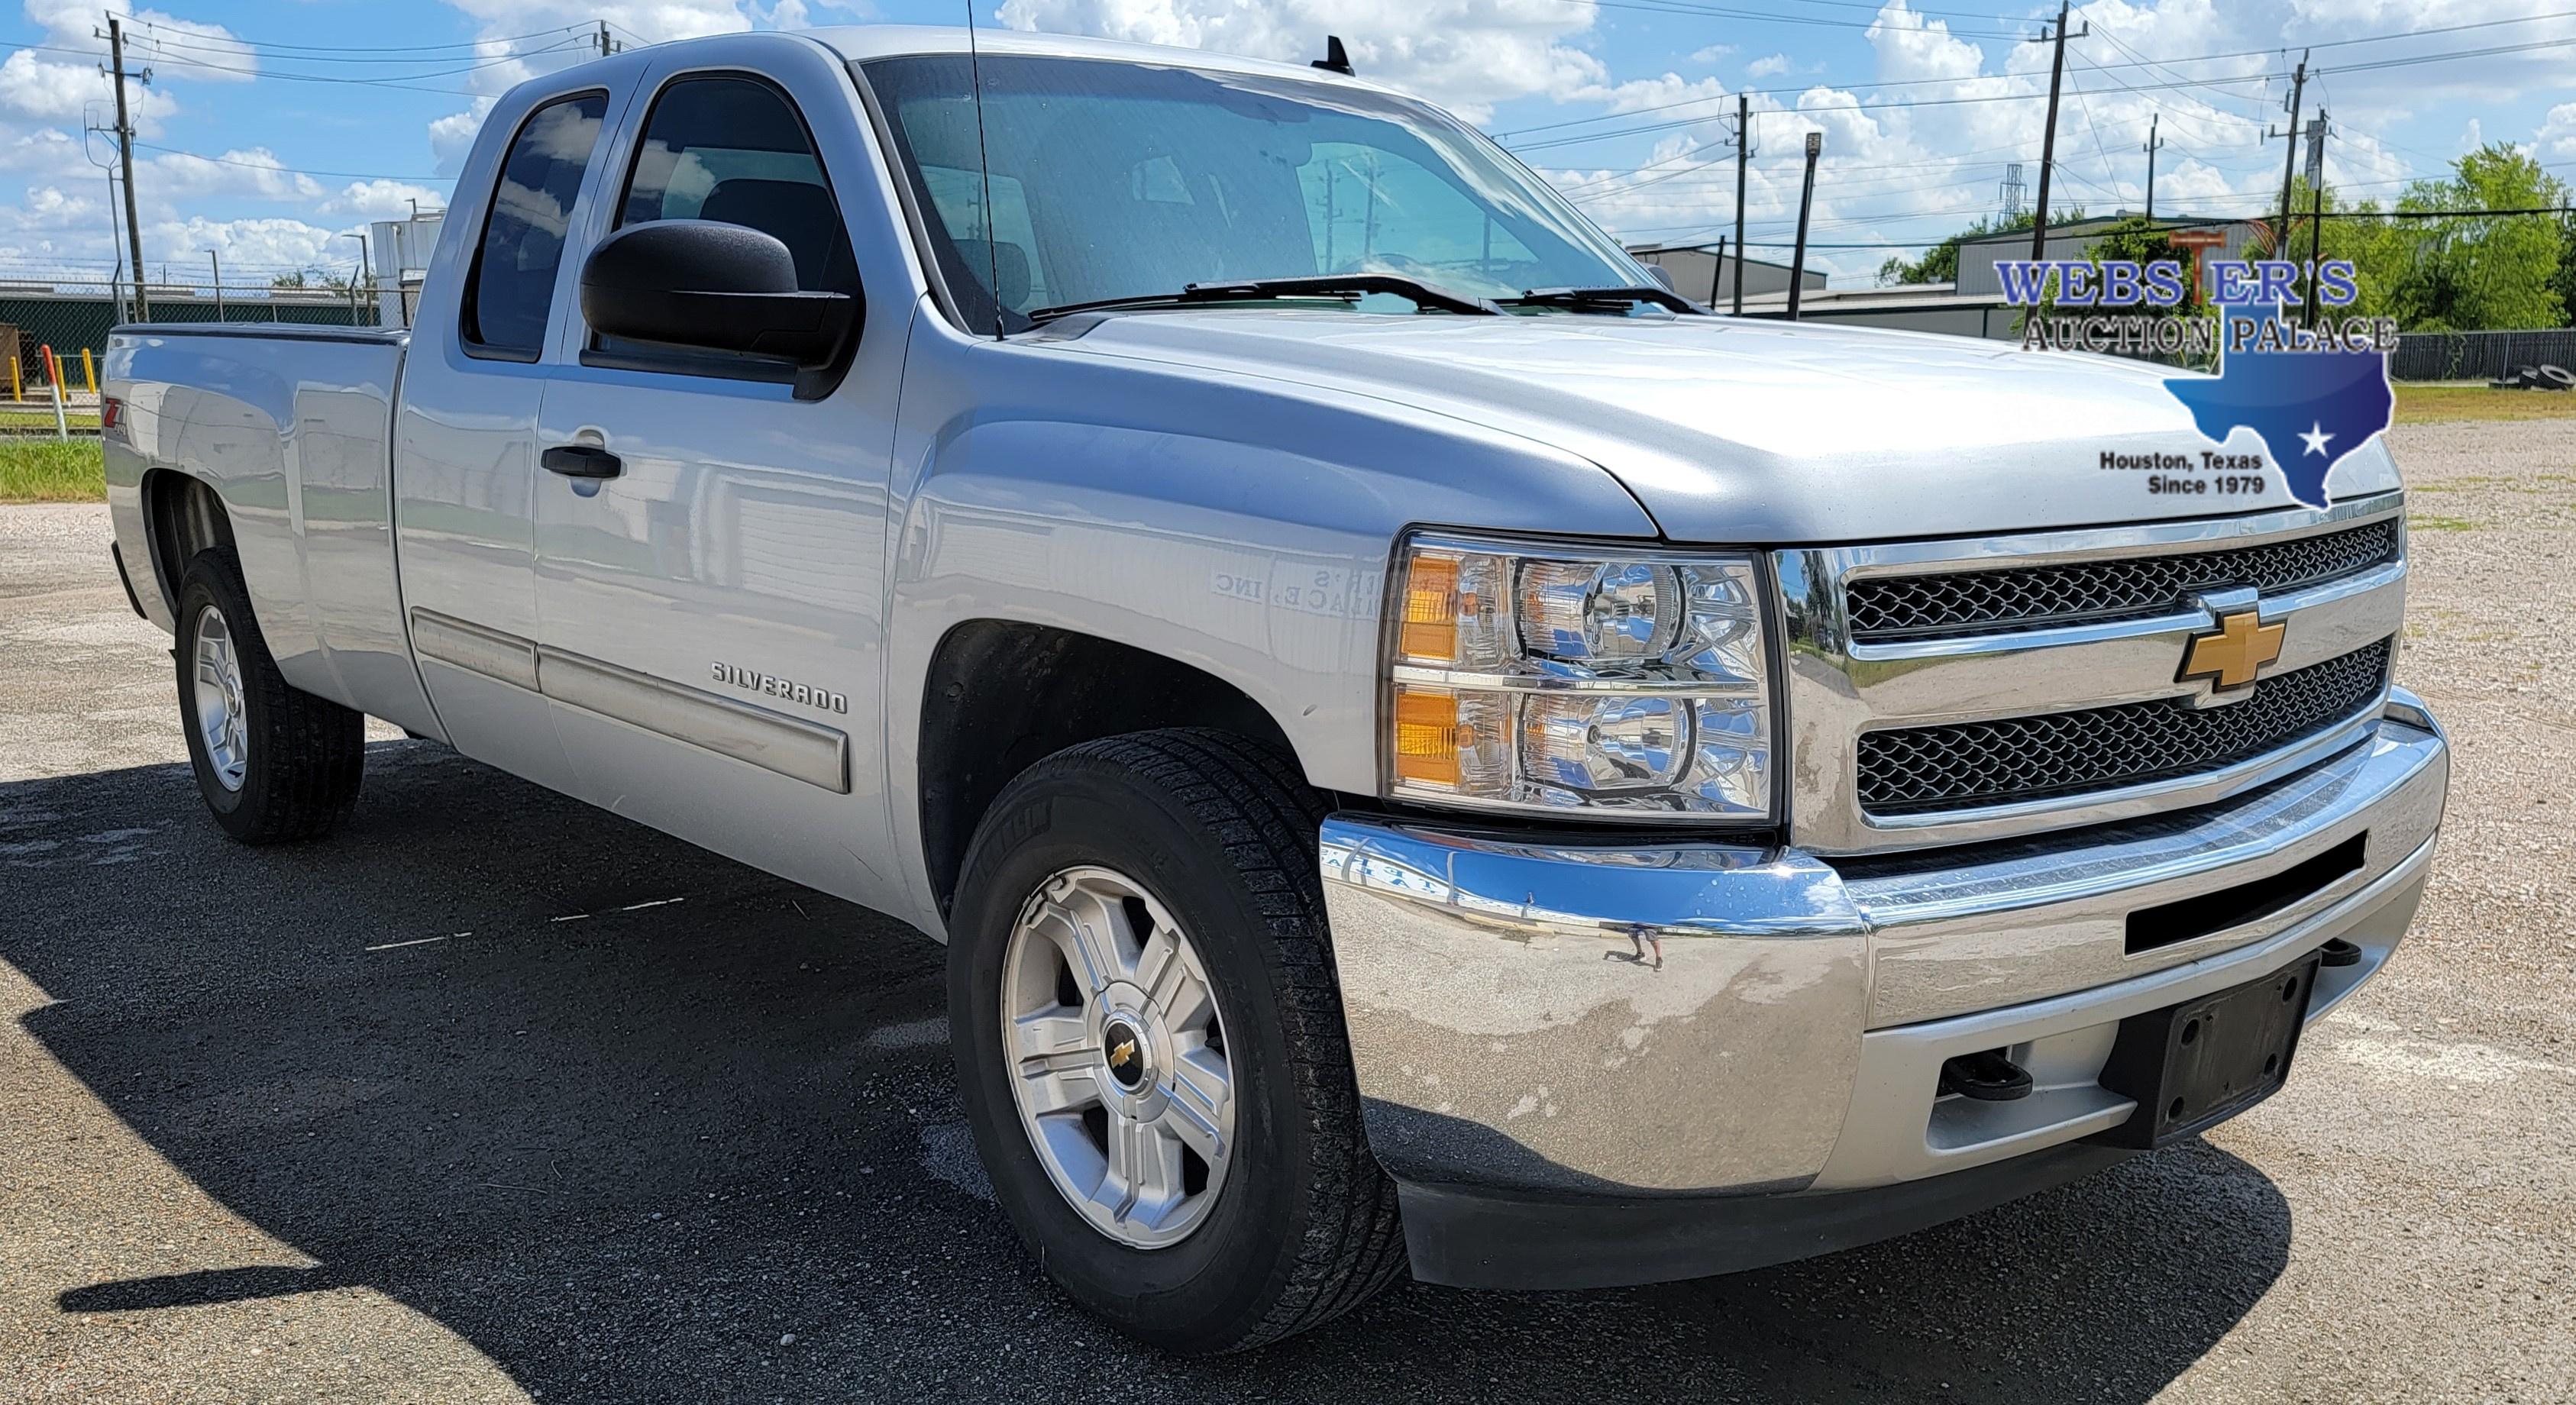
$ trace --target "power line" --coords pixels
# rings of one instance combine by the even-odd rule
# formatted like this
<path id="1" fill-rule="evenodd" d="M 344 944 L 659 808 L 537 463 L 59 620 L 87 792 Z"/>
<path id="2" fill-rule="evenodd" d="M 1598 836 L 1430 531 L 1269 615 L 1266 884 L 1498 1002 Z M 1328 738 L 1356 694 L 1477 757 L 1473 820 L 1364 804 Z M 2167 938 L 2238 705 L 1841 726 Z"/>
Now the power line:
<path id="1" fill-rule="evenodd" d="M 1976 94 L 1898 102 L 1864 102 L 1808 105 L 1771 110 L 1788 117 L 1826 112 L 1853 112 L 1907 110 L 2007 101 L 2045 101 L 2049 95 L 2044 91 Z M 1509 148 L 1517 153 L 1605 140 L 1690 126 L 1710 118 L 1694 117 L 1521 144 Z M 2180 82 L 2133 86 L 2126 91 L 2151 91 L 2182 86 Z M 1946 81 L 1965 83 L 2005 81 L 2005 76 L 1990 76 Z M 2228 81 L 2259 81 L 2251 78 Z"/>
<path id="2" fill-rule="evenodd" d="M 2573 18 L 2576 10 L 2320 41 L 2306 48 L 2331 48 Z M 2101 69 L 2144 67 L 2172 73 L 2172 65 L 2272 57 L 2286 52 L 2286 48 L 2236 51 L 2158 59 L 2146 57 L 2105 31 L 2105 37 L 2134 58 L 2127 62 L 2089 66 Z M 1686 99 L 1617 113 L 1530 126 L 1492 134 L 1499 141 L 1527 134 L 1723 100 L 1721 95 Z M 2345 66 L 2338 71 L 2358 71 L 2459 57 L 2473 57 L 2576 44 L 2576 39 L 2561 39 L 2430 56 L 2418 56 Z M 2175 81 L 2156 85 L 2124 85 L 2124 91 L 2143 91 L 2195 87 L 2224 91 L 2215 85 L 2268 80 L 2269 75 L 2245 75 L 2233 78 L 2192 78 L 2173 73 Z M 1875 90 L 1896 87 L 2006 79 L 2014 75 L 2005 73 L 1970 77 L 1902 80 L 1870 85 Z M 1594 135 L 1604 137 L 1634 134 L 1688 123 L 1670 123 Z M 1778 97 L 1808 89 L 1747 90 L 1748 95 Z M 1532 150 L 1564 142 L 1532 143 L 1515 149 Z M 2212 109 L 2213 114 L 2239 121 L 2251 121 Z M 2026 95 L 1991 95 L 1994 101 Z M 1836 108 L 1795 110 L 1846 110 Z"/>
<path id="3" fill-rule="evenodd" d="M 1585 3 L 1600 8 L 1691 17 L 1862 30 L 1879 27 L 1880 22 L 1782 14 L 1686 3 L 1682 0 L 1565 0 L 1565 3 Z M 2018 34 L 1995 31 L 1949 30 L 1951 34 L 1965 38 L 2020 38 Z"/>
<path id="4" fill-rule="evenodd" d="M 214 156 L 138 141 L 136 147 L 198 160 L 259 170 L 290 174 L 423 183 L 440 182 L 452 183 L 456 176 L 408 175 L 288 167 L 236 157 Z"/>
<path id="5" fill-rule="evenodd" d="M 202 39 L 219 39 L 232 45 L 254 49 L 300 50 L 318 53 L 355 54 L 418 52 L 446 49 L 465 49 L 479 52 L 485 43 L 502 44 L 588 31 L 589 25 L 565 25 L 525 34 L 418 45 L 360 46 L 311 45 L 287 41 L 264 41 L 229 35 L 204 35 L 192 30 L 171 31 Z M 145 19 L 140 26 L 157 33 L 166 28 Z M 156 37 L 154 43 L 171 42 Z"/>

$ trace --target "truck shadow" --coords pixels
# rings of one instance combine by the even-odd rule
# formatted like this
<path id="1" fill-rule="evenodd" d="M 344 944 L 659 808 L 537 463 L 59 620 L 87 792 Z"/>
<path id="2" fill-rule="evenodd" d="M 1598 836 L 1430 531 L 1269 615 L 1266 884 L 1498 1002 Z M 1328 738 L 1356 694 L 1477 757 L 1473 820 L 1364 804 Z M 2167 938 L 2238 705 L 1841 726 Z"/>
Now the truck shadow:
<path id="1" fill-rule="evenodd" d="M 711 856 L 422 744 L 377 745 L 359 815 L 330 842 L 267 852 L 233 847 L 201 816 L 184 767 L 159 767 L 0 786 L 0 956 L 52 996 L 23 1025 L 146 1144 L 233 1212 L 317 1262 L 311 1269 L 204 1262 L 154 1276 L 43 1285 L 64 1314 L 134 1314 L 356 1286 L 387 1294 L 467 1341 L 543 1401 L 830 1399 L 895 1393 L 1129 1400 L 1172 1395 L 1329 1400 L 1554 1395 L 1575 1399 L 1880 1396 L 1992 1400 L 2147 1399 L 2208 1351 L 2284 1270 L 2291 1215 L 2260 1170 L 2197 1142 L 1960 1223 L 1819 1260 L 1704 1282 L 1579 1295 L 1483 1295 L 1407 1286 L 1346 1321 L 1251 1357 L 1173 1362 L 1110 1338 L 1053 1294 L 988 1201 L 950 1091 L 939 948 L 905 926 Z"/>

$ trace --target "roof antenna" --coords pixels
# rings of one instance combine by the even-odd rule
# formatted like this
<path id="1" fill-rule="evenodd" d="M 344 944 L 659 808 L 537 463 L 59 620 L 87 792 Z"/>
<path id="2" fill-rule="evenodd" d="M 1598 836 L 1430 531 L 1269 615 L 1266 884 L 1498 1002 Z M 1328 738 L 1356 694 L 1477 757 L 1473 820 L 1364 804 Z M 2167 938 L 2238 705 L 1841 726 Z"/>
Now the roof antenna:
<path id="1" fill-rule="evenodd" d="M 1006 340 L 998 274 L 998 253 L 993 211 L 988 149 L 986 144 L 980 73 L 980 57 L 973 0 L 964 0 L 969 44 L 972 97 L 976 121 L 982 196 L 981 218 L 988 263 L 988 291 L 994 306 L 994 328 L 996 341 Z"/>
<path id="2" fill-rule="evenodd" d="M 1356 76 L 1349 59 L 1343 40 L 1338 35 L 1327 35 L 1327 54 L 1325 58 L 1311 62 L 1311 67 L 1339 73 L 1346 76 Z"/>

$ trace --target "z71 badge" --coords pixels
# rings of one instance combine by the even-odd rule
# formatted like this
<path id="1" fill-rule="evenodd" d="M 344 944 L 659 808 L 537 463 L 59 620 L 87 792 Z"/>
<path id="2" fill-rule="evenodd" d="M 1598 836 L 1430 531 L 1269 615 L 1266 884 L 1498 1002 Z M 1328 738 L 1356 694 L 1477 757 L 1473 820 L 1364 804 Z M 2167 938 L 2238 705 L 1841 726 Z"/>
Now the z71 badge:
<path id="1" fill-rule="evenodd" d="M 711 665 L 711 677 L 718 683 L 779 698 L 836 713 L 848 713 L 847 695 L 720 662 Z"/>

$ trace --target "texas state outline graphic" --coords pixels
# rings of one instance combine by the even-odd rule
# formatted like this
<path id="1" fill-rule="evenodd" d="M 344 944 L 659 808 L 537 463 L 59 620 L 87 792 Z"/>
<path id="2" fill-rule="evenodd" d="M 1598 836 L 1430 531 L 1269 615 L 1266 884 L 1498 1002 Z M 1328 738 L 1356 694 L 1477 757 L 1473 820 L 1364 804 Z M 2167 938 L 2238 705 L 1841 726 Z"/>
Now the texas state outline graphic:
<path id="1" fill-rule="evenodd" d="M 2220 364 L 2216 377 L 2170 377 L 2162 383 L 2193 415 L 2198 431 L 2222 444 L 2238 426 L 2249 428 L 2263 441 L 2268 459 L 2282 470 L 2292 498 L 2304 506 L 2326 507 L 2326 478 L 2335 464 L 2391 425 L 2394 401 L 2384 351 L 2258 349 L 2251 341 L 2243 350 L 2229 350 L 2237 324 L 2278 318 L 2278 306 L 2226 305 L 2222 309 Z"/>

